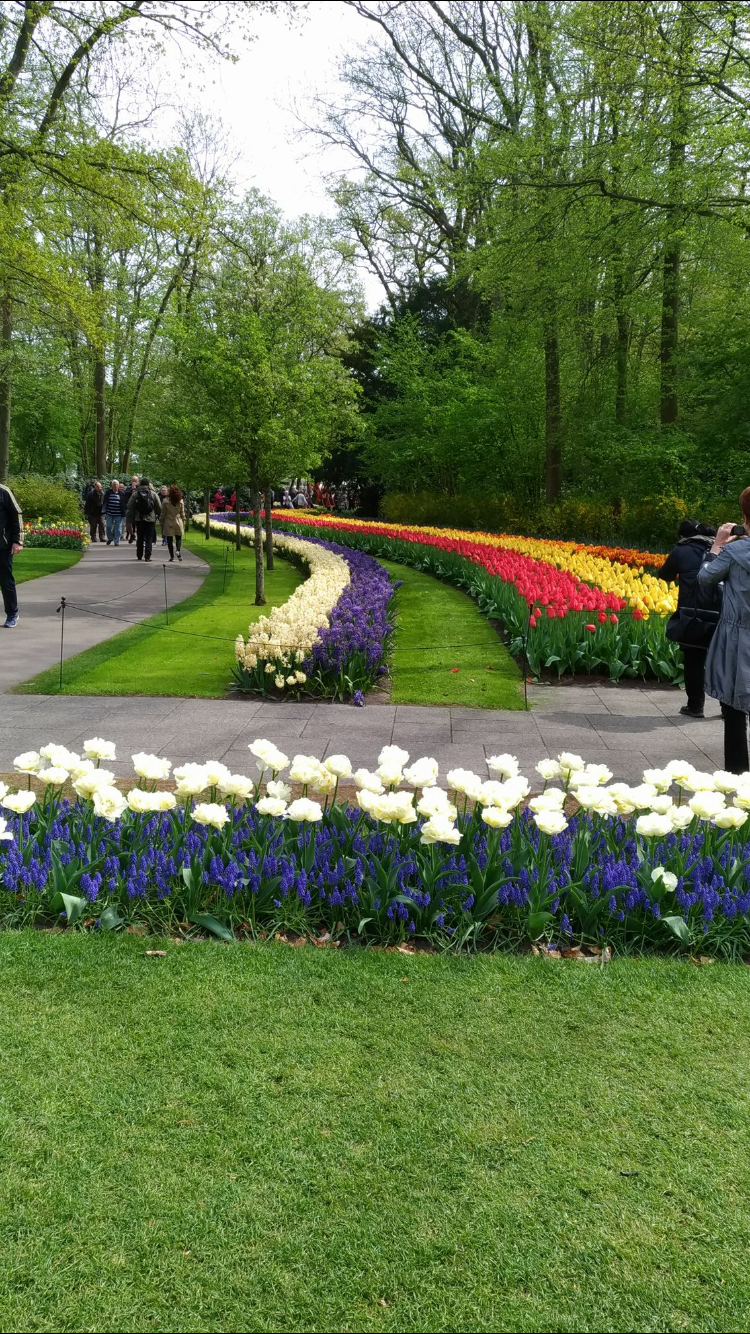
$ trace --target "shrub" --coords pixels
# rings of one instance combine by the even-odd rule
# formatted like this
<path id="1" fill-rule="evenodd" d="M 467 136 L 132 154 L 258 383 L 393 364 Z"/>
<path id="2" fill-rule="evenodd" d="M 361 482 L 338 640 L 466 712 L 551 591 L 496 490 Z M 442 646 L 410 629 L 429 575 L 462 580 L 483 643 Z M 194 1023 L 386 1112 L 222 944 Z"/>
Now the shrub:
<path id="1" fill-rule="evenodd" d="M 66 523 L 77 524 L 81 519 L 81 506 L 79 494 L 70 488 L 64 480 L 36 474 L 18 475 L 11 477 L 8 482 L 22 510 L 26 521 L 33 522 L 41 518 L 47 521 L 57 520 Z"/>
<path id="2" fill-rule="evenodd" d="M 573 541 L 631 546 L 660 551 L 668 550 L 675 542 L 678 524 L 688 515 L 689 506 L 681 497 L 674 495 L 647 497 L 636 503 L 613 503 L 594 497 L 565 497 L 553 505 L 531 505 L 516 497 L 467 494 L 454 497 L 428 492 L 390 492 L 384 497 L 381 508 L 382 517 L 396 523 L 511 533 Z M 710 506 L 708 512 L 695 515 L 708 520 L 715 506 Z"/>

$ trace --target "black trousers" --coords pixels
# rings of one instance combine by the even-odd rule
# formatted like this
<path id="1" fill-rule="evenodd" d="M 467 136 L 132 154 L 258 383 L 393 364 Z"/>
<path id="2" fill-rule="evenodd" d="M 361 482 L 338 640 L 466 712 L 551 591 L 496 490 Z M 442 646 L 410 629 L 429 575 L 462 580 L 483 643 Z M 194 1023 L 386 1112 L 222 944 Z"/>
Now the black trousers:
<path id="1" fill-rule="evenodd" d="M 13 575 L 13 558 L 10 547 L 0 551 L 0 587 L 2 591 L 3 601 L 6 617 L 14 616 L 18 611 L 18 606 L 15 581 Z"/>
<path id="2" fill-rule="evenodd" d="M 706 657 L 706 649 L 691 647 L 683 647 L 682 651 L 684 667 L 685 689 L 687 697 L 687 706 L 692 710 L 698 712 L 704 708 L 705 700 L 705 691 L 704 684 Z"/>
<path id="3" fill-rule="evenodd" d="M 137 558 L 140 560 L 145 553 L 145 560 L 151 560 L 152 549 L 155 533 L 155 525 L 150 522 L 139 521 L 136 524 L 137 552 Z"/>
<path id="4" fill-rule="evenodd" d="M 737 774 L 747 772 L 750 767 L 748 751 L 748 715 L 744 711 L 738 710 L 727 704 L 721 703 L 721 709 L 724 725 L 724 746 L 725 768 L 728 772 Z"/>
<path id="5" fill-rule="evenodd" d="M 103 542 L 106 540 L 104 516 L 102 511 L 98 516 L 89 516 L 90 536 L 92 542 L 97 542 L 97 534 L 100 541 Z"/>
<path id="6" fill-rule="evenodd" d="M 181 552 L 182 536 L 178 533 L 175 537 L 169 536 L 166 537 L 166 541 L 169 552 L 170 558 L 172 558 L 174 554 L 174 546 L 178 554 Z"/>

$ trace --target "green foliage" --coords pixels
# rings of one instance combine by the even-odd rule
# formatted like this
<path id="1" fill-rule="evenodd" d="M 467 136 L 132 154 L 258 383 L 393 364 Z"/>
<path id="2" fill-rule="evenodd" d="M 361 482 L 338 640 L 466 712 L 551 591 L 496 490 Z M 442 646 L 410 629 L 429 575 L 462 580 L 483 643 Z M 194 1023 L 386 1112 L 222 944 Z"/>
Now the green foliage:
<path id="1" fill-rule="evenodd" d="M 611 503 L 595 497 L 569 496 L 552 505 L 533 505 L 516 496 L 468 493 L 450 497 L 436 492 L 388 492 L 381 503 L 382 516 L 390 522 L 492 532 L 505 532 L 570 541 L 633 546 L 658 552 L 667 550 L 674 544 L 678 525 L 689 513 L 688 503 L 679 495 L 648 495 L 639 501 Z M 714 510 L 723 513 L 714 501 L 702 507 L 703 517 L 710 518 Z"/>
<path id="2" fill-rule="evenodd" d="M 80 558 L 82 551 L 68 548 L 28 547 L 25 542 L 23 552 L 14 559 L 14 577 L 17 584 L 21 583 L 63 570 L 75 564 Z"/>
<path id="3" fill-rule="evenodd" d="M 12 475 L 8 483 L 17 499 L 23 513 L 25 522 L 35 522 L 39 517 L 46 521 L 59 520 L 74 524 L 81 522 L 82 512 L 79 493 L 71 488 L 65 479 L 34 474 Z"/>

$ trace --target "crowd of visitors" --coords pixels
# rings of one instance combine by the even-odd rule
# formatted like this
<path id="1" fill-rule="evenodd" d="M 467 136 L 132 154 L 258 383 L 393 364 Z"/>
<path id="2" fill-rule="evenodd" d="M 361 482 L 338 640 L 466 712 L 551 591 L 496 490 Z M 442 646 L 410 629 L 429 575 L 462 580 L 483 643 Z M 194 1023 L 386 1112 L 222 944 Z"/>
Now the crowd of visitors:
<path id="1" fill-rule="evenodd" d="M 332 484 L 294 479 L 289 483 L 264 492 L 264 502 L 266 495 L 277 508 L 303 508 L 315 507 L 340 512 L 355 510 L 359 507 L 360 487 L 356 481 Z M 218 488 L 211 498 L 211 507 L 214 512 L 220 513 L 236 511 L 237 494 L 229 488 Z M 248 493 L 245 503 L 240 495 L 241 509 L 249 506 L 251 501 Z"/>
<path id="2" fill-rule="evenodd" d="M 134 475 L 129 483 L 113 480 L 105 493 L 100 481 L 90 482 L 83 493 L 83 508 L 89 527 L 91 541 L 117 547 L 121 544 L 124 523 L 126 544 L 136 546 L 136 558 L 150 563 L 156 536 L 157 523 L 161 527 L 162 545 L 168 549 L 170 562 L 182 559 L 181 549 L 186 517 L 183 495 L 178 486 L 163 486 L 158 494 L 148 477 Z"/>

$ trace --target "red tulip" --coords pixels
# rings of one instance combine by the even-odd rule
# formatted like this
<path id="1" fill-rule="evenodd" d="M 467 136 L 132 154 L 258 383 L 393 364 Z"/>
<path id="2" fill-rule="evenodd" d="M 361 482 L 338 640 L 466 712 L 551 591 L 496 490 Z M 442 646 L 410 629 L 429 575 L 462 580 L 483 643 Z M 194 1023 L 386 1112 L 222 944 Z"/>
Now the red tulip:
<path id="1" fill-rule="evenodd" d="M 586 631 L 592 632 L 596 632 L 596 627 L 593 623 L 589 623 L 584 626 Z"/>

